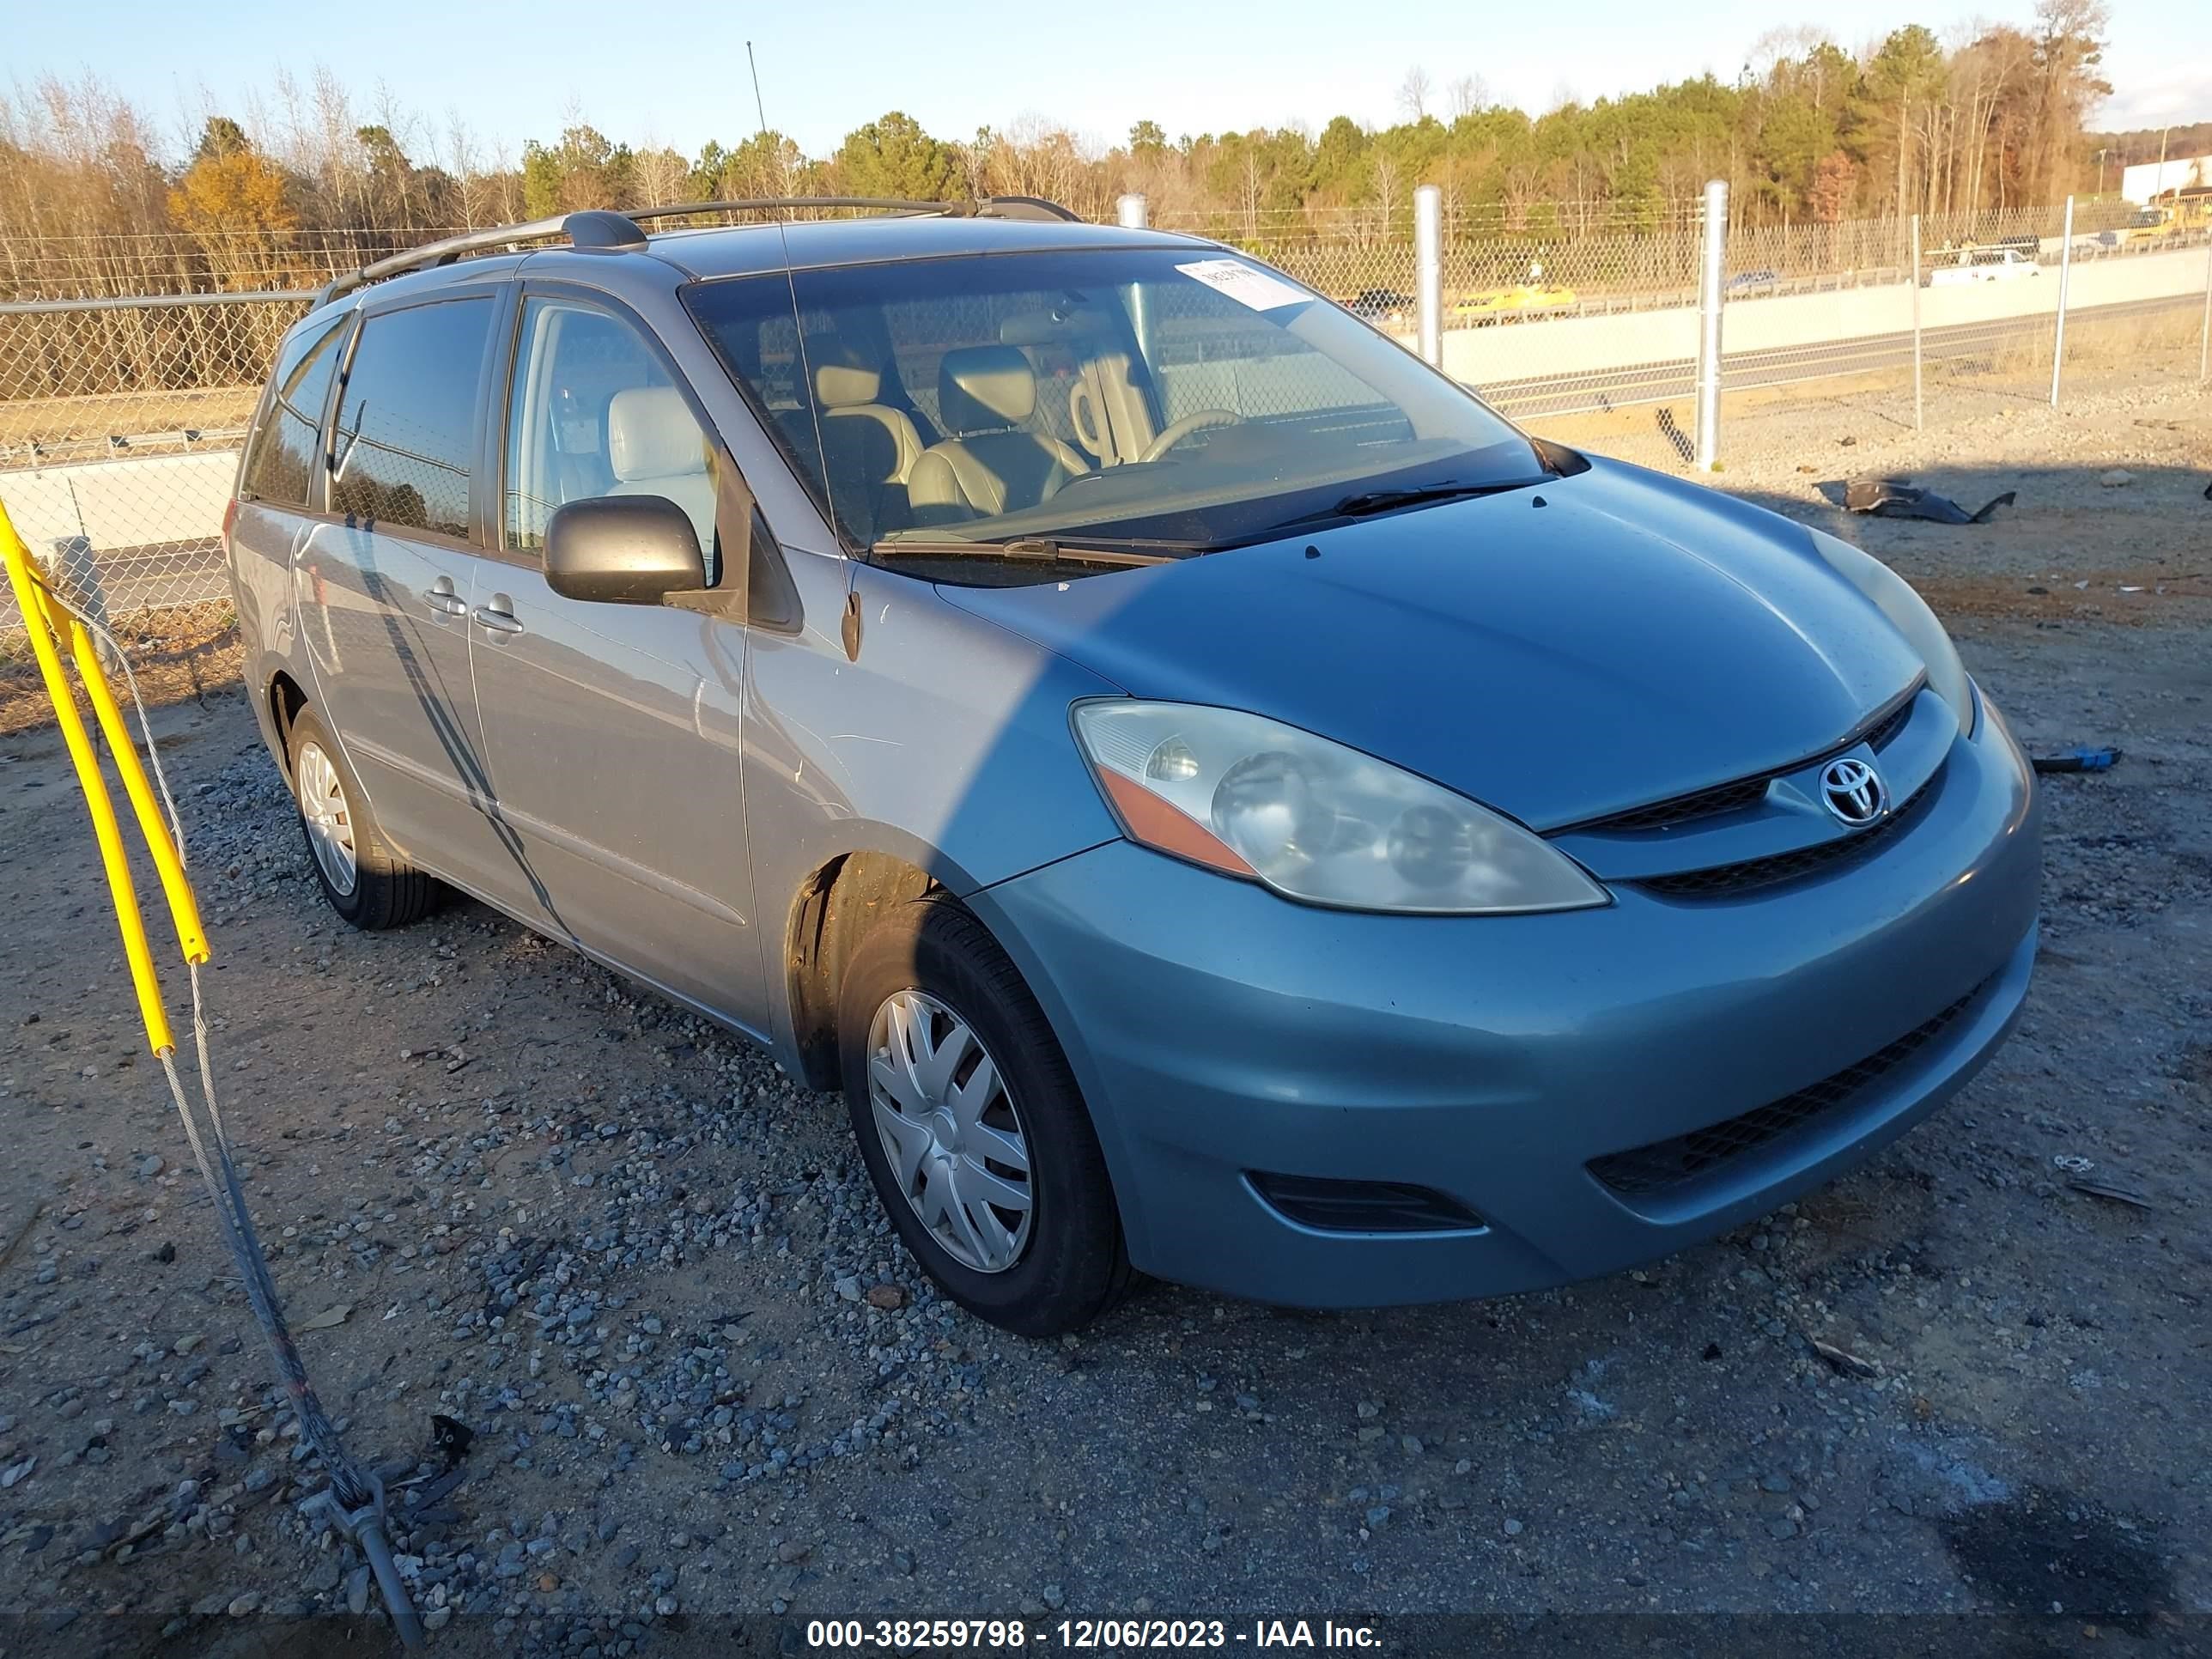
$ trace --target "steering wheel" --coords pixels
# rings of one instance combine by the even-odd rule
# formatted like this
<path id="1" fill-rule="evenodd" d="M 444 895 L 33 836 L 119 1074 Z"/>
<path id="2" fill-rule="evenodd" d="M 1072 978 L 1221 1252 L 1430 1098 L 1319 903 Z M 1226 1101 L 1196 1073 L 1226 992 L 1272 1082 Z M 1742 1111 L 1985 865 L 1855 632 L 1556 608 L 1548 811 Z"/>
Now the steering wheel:
<path id="1" fill-rule="evenodd" d="M 1218 408 L 1196 410 L 1172 422 L 1159 434 L 1138 458 L 1140 462 L 1149 462 L 1156 459 L 1196 431 L 1241 423 L 1244 417 L 1234 411 Z"/>

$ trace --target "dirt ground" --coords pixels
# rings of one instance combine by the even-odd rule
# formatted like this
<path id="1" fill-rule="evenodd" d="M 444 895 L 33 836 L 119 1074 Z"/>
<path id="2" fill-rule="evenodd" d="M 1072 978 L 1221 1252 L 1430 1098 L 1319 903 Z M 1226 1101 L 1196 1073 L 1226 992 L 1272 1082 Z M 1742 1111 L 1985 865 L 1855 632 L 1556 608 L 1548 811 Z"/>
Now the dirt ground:
<path id="1" fill-rule="evenodd" d="M 1504 1620 L 1524 1652 L 1553 1615 L 1780 1613 L 1853 1650 L 1977 1651 L 1968 1613 L 2035 1615 L 2029 1651 L 2179 1652 L 2205 1642 L 2212 1596 L 2212 399 L 2169 379 L 2055 411 L 2023 405 L 1924 437 L 1815 411 L 1720 483 L 1863 543 L 1918 584 L 1957 629 L 1967 662 L 2034 751 L 2112 743 L 2125 754 L 2109 773 L 2047 779 L 2046 931 L 2020 1032 L 1956 1103 L 1862 1170 L 1758 1224 L 1650 1268 L 1569 1290 L 1477 1304 L 1334 1316 L 1294 1314 L 1158 1285 L 1079 1340 L 1006 1339 L 936 1299 L 881 1220 L 836 1102 L 795 1090 L 763 1055 L 468 902 L 395 935 L 352 933 L 321 907 L 283 789 L 233 684 L 157 714 L 211 927 L 216 1066 L 276 1274 L 324 1399 L 360 1458 L 388 1465 L 406 1570 L 444 1650 L 583 1654 L 724 1649 L 768 1618 L 1479 1613 Z M 294 1434 L 131 1009 L 82 811 L 51 726 L 0 736 L 0 1600 L 21 1651 L 279 1653 L 301 1640 L 366 1654 L 390 1645 L 349 1552 L 294 1508 L 319 1480 Z M 1972 506 L 2009 489 L 2019 501 L 1994 525 L 1961 529 L 1846 516 L 1822 488 L 1865 471 L 1905 471 Z M 1577 1650 L 1695 1650 L 1703 1625 L 1572 1626 Z M 455 1480 L 429 1456 L 434 1412 L 475 1431 Z"/>

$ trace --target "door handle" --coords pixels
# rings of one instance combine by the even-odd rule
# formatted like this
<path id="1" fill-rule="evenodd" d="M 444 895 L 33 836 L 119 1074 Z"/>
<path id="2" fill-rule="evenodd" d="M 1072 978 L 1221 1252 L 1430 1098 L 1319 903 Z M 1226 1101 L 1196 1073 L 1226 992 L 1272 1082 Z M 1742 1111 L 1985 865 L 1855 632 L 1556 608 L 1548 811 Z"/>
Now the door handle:
<path id="1" fill-rule="evenodd" d="M 422 597 L 431 610 L 449 616 L 459 616 L 468 611 L 468 602 L 456 592 L 449 578 L 441 578 L 432 588 L 424 592 Z"/>
<path id="2" fill-rule="evenodd" d="M 504 635 L 518 635 L 525 632 L 525 625 L 513 616 L 510 599 L 505 594 L 495 594 L 487 605 L 477 607 L 472 613 L 472 618 L 477 623 L 495 633 Z"/>

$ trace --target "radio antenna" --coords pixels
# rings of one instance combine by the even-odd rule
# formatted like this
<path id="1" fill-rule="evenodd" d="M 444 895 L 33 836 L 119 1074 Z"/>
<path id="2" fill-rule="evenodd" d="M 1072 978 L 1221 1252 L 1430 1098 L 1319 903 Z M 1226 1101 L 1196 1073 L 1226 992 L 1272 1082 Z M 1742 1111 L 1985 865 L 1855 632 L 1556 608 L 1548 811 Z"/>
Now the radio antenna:
<path id="1" fill-rule="evenodd" d="M 760 131 L 764 134 L 768 131 L 753 45 L 749 39 L 746 43 L 749 68 L 756 96 L 756 104 Z"/>

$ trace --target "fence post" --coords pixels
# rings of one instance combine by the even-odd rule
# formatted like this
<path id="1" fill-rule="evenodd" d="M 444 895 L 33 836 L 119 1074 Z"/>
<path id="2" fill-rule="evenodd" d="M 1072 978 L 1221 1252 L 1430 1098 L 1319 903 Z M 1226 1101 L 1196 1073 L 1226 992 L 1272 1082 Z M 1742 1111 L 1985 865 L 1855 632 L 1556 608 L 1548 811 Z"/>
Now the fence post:
<path id="1" fill-rule="evenodd" d="M 1440 186 L 1425 184 L 1414 191 L 1414 216 L 1417 303 L 1419 356 L 1432 367 L 1441 368 L 1442 222 Z"/>
<path id="2" fill-rule="evenodd" d="M 1923 423 L 1921 278 L 1921 222 L 1919 214 L 1914 214 L 1911 220 L 1911 259 L 1910 272 L 1913 346 L 1913 375 L 1916 432 L 1922 430 Z"/>
<path id="3" fill-rule="evenodd" d="M 2073 246 L 2074 197 L 2066 199 L 2063 228 L 2050 401 L 2054 408 L 2059 405 L 2065 325 Z"/>
<path id="4" fill-rule="evenodd" d="M 55 538 L 44 554 L 33 549 L 31 556 L 40 566 L 48 585 L 93 625 L 95 653 L 104 667 L 113 672 L 120 669 L 106 641 L 111 622 L 100 571 L 89 536 L 79 533 Z"/>
<path id="5" fill-rule="evenodd" d="M 1147 222 L 1147 198 L 1141 191 L 1121 194 L 1117 199 L 1117 222 L 1122 228 L 1144 228 Z"/>
<path id="6" fill-rule="evenodd" d="M 2208 236 L 2208 248 L 2204 306 L 2200 330 L 2200 384 L 2208 380 L 2208 372 L 2212 370 L 2212 236 Z"/>
<path id="7" fill-rule="evenodd" d="M 1700 471 L 1711 471 L 1717 463 L 1722 363 L 1722 317 L 1724 276 L 1728 185 L 1723 179 L 1709 179 L 1705 191 L 1694 465 Z"/>

